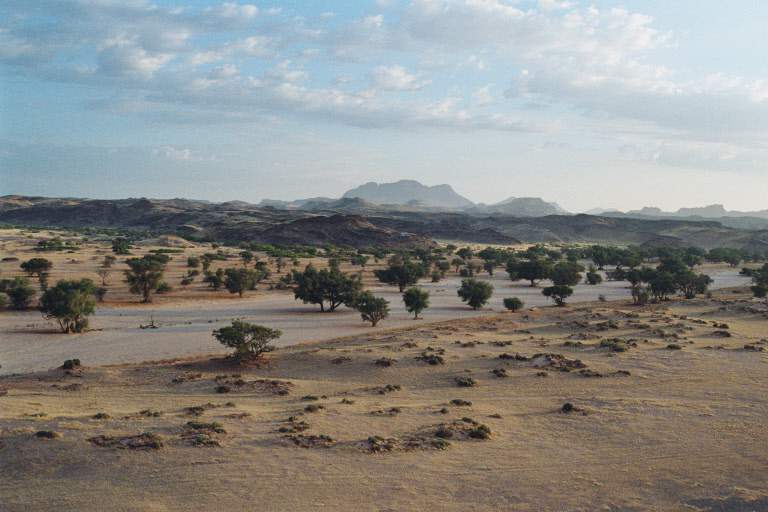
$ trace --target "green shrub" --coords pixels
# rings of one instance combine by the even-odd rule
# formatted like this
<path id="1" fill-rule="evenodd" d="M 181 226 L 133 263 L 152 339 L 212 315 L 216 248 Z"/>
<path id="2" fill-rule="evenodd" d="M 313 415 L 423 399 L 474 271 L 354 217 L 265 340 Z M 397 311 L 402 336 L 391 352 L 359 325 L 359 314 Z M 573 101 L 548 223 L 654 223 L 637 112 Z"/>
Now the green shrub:
<path id="1" fill-rule="evenodd" d="M 516 297 L 511 297 L 509 298 L 504 298 L 503 303 L 505 308 L 510 311 L 514 312 L 519 310 L 524 307 L 524 302 L 520 299 Z"/>

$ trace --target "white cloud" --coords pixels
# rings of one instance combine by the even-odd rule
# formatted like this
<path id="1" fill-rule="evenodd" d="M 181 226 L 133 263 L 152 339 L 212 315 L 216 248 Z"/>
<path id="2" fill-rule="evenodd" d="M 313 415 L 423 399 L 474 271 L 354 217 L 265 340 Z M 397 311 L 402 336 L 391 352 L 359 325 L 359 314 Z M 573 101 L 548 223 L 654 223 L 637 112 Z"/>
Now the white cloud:
<path id="1" fill-rule="evenodd" d="M 208 160 L 214 160 L 214 157 L 205 157 L 189 148 L 181 148 L 173 146 L 162 146 L 154 149 L 152 152 L 154 156 L 176 162 L 198 162 Z"/>
<path id="2" fill-rule="evenodd" d="M 404 67 L 397 65 L 391 66 L 377 66 L 373 71 L 371 75 L 372 84 L 374 88 L 389 91 L 414 91 L 422 88 L 431 83 L 431 80 L 422 79 L 416 75 L 409 73 Z"/>
<path id="3" fill-rule="evenodd" d="M 254 18 L 258 14 L 259 10 L 257 6 L 250 4 L 239 4 L 232 2 L 226 2 L 216 7 L 207 8 L 206 11 L 208 14 L 226 19 L 233 19 L 246 20 Z"/>
<path id="4" fill-rule="evenodd" d="M 583 2 L 555 0 L 528 2 L 493 0 L 417 0 L 381 3 L 384 14 L 373 12 L 351 21 L 338 13 L 330 24 L 322 13 L 312 18 L 246 3 L 225 2 L 205 9 L 188 6 L 162 7 L 144 1 L 62 0 L 45 2 L 46 13 L 56 24 L 40 25 L 34 2 L 0 5 L 0 61 L 41 80 L 69 81 L 103 88 L 112 95 L 140 91 L 130 96 L 133 102 L 143 93 L 146 109 L 155 108 L 165 116 L 188 120 L 187 102 L 206 112 L 205 119 L 251 119 L 266 114 L 276 116 L 310 115 L 328 122 L 370 127 L 441 126 L 451 128 L 499 130 L 540 130 L 566 122 L 542 107 L 555 105 L 572 122 L 604 137 L 616 138 L 616 126 L 628 131 L 639 127 L 656 136 L 637 141 L 644 148 L 672 135 L 698 148 L 717 141 L 755 151 L 768 128 L 768 81 L 730 76 L 716 70 L 699 77 L 654 63 L 654 52 L 673 43 L 671 35 L 659 30 L 651 17 L 624 9 L 585 7 Z M 319 68 L 329 65 L 325 58 L 342 59 L 330 77 Z M 386 91 L 409 91 L 407 103 L 401 94 L 381 94 Z M 336 74 L 344 76 L 330 87 L 323 86 Z M 482 108 L 493 102 L 495 115 Z M 410 70 L 390 62 L 408 62 Z M 499 82 L 498 90 L 485 82 Z M 199 104 L 203 96 L 210 106 Z"/>
<path id="5" fill-rule="evenodd" d="M 485 106 L 495 102 L 490 90 L 494 85 L 490 84 L 479 88 L 474 91 L 472 95 L 472 103 L 477 106 Z"/>
<path id="6" fill-rule="evenodd" d="M 151 53 L 135 44 L 134 42 L 125 40 L 117 40 L 109 43 L 105 48 L 100 51 L 98 59 L 98 71 L 107 75 L 118 76 L 128 76 L 146 80 L 151 79 L 153 75 L 173 58 L 173 54 L 165 53 Z"/>

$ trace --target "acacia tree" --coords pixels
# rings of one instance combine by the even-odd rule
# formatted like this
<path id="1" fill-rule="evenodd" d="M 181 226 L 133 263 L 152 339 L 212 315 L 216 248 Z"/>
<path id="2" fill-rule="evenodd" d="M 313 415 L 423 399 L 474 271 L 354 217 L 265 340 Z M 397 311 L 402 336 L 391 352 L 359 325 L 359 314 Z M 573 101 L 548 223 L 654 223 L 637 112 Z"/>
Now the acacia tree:
<path id="1" fill-rule="evenodd" d="M 249 250 L 244 250 L 239 253 L 239 255 L 243 263 L 243 266 L 246 267 L 254 258 L 254 254 Z"/>
<path id="2" fill-rule="evenodd" d="M 97 289 L 91 279 L 82 279 L 80 280 L 61 280 L 54 286 L 46 290 L 41 297 L 39 308 L 42 314 L 48 319 L 55 319 L 59 324 L 63 333 L 81 333 L 88 325 L 88 317 L 95 312 L 95 302 L 94 295 Z"/>
<path id="3" fill-rule="evenodd" d="M 573 289 L 569 286 L 563 285 L 555 285 L 553 286 L 547 287 L 542 290 L 542 294 L 546 297 L 551 298 L 554 300 L 557 306 L 564 306 L 566 298 L 570 297 L 573 293 Z"/>
<path id="4" fill-rule="evenodd" d="M 430 296 L 429 292 L 418 287 L 410 287 L 403 293 L 403 301 L 408 312 L 414 314 L 414 319 L 418 319 L 421 312 L 429 307 L 429 300 Z"/>
<path id="5" fill-rule="evenodd" d="M 3 279 L 0 283 L 0 292 L 4 292 L 8 296 L 12 308 L 18 310 L 23 310 L 28 308 L 36 292 L 31 286 L 28 279 L 20 277 L 12 279 Z"/>
<path id="6" fill-rule="evenodd" d="M 503 299 L 503 303 L 505 308 L 510 311 L 515 312 L 523 308 L 525 303 L 520 299 L 516 297 L 509 297 Z"/>
<path id="7" fill-rule="evenodd" d="M 271 342 L 281 337 L 283 333 L 279 330 L 238 320 L 232 321 L 231 325 L 213 331 L 213 336 L 222 344 L 228 347 L 235 349 L 235 357 L 240 360 L 247 358 L 256 358 L 267 352 L 274 350 Z"/>
<path id="8" fill-rule="evenodd" d="M 651 294 L 656 301 L 663 301 L 667 300 L 669 296 L 675 293 L 677 289 L 677 285 L 675 281 L 675 276 L 668 272 L 661 272 L 655 271 L 653 276 L 649 281 L 649 289 Z"/>
<path id="9" fill-rule="evenodd" d="M 109 268 L 101 268 L 97 270 L 97 274 L 100 278 L 101 280 L 102 286 L 107 286 L 109 278 L 111 272 Z"/>
<path id="10" fill-rule="evenodd" d="M 151 294 L 156 291 L 162 282 L 166 265 L 169 259 L 166 255 L 146 255 L 141 258 L 131 258 L 125 261 L 130 269 L 125 271 L 126 281 L 129 285 L 130 292 L 142 296 L 142 302 L 147 303 L 151 302 Z"/>
<path id="11" fill-rule="evenodd" d="M 465 247 L 456 251 L 457 256 L 461 258 L 462 260 L 466 261 L 470 260 L 473 256 L 474 254 L 471 248 L 469 247 Z"/>
<path id="12" fill-rule="evenodd" d="M 709 286 L 713 281 L 707 274 L 697 274 L 690 270 L 686 270 L 675 275 L 675 282 L 681 294 L 687 299 L 694 299 L 698 294 L 702 294 L 706 293 Z"/>
<path id="13" fill-rule="evenodd" d="M 485 305 L 491 297 L 494 289 L 490 283 L 469 278 L 462 280 L 461 286 L 457 291 L 457 295 L 472 308 L 476 310 Z"/>
<path id="14" fill-rule="evenodd" d="M 378 280 L 386 284 L 396 285 L 401 293 L 409 286 L 414 285 L 419 281 L 417 280 L 426 276 L 426 270 L 424 265 L 410 261 L 404 261 L 400 262 L 395 262 L 385 269 L 380 269 L 373 271 Z"/>
<path id="15" fill-rule="evenodd" d="M 388 301 L 380 297 L 375 297 L 369 290 L 358 294 L 351 305 L 360 313 L 363 320 L 371 322 L 372 327 L 376 326 L 378 322 L 387 317 L 389 313 Z"/>
<path id="16" fill-rule="evenodd" d="M 590 285 L 596 285 L 600 284 L 603 280 L 602 276 L 598 272 L 594 265 L 590 265 L 590 266 L 586 274 L 586 283 Z"/>
<path id="17" fill-rule="evenodd" d="M 547 287 L 542 290 L 542 294 L 547 297 L 552 298 L 558 306 L 564 306 L 566 298 L 573 294 L 573 290 L 571 287 L 577 284 L 581 281 L 583 268 L 579 263 L 568 261 L 558 263 L 551 268 L 549 275 L 553 282 L 553 286 Z"/>
<path id="18" fill-rule="evenodd" d="M 762 268 L 753 272 L 752 275 L 753 286 L 751 288 L 753 295 L 757 298 L 765 298 L 768 294 L 768 264 L 764 264 Z"/>
<path id="19" fill-rule="evenodd" d="M 39 278 L 41 274 L 45 273 L 50 271 L 53 265 L 51 261 L 45 258 L 32 258 L 20 264 L 20 268 L 25 272 L 31 276 L 36 276 Z"/>
<path id="20" fill-rule="evenodd" d="M 324 303 L 328 302 L 328 311 L 333 312 L 342 304 L 351 305 L 362 288 L 362 284 L 358 276 L 347 276 L 337 268 L 317 270 L 310 264 L 305 268 L 304 272 L 294 271 L 292 279 L 295 283 L 294 292 L 295 299 L 300 299 L 305 303 L 319 304 L 322 313 L 326 310 Z"/>
<path id="21" fill-rule="evenodd" d="M 253 290 L 263 277 L 264 273 L 259 271 L 246 269 L 247 268 L 238 268 L 236 269 L 230 268 L 225 271 L 224 285 L 231 294 L 237 293 L 242 298 L 246 290 Z"/>
<path id="22" fill-rule="evenodd" d="M 534 258 L 534 259 L 518 261 L 510 261 L 507 266 L 507 270 L 512 280 L 516 280 L 521 279 L 530 281 L 530 286 L 535 287 L 538 281 L 550 277 L 550 273 L 552 269 L 552 265 L 550 261 L 542 258 Z"/>
<path id="23" fill-rule="evenodd" d="M 120 255 L 126 255 L 130 254 L 130 245 L 127 239 L 122 237 L 119 237 L 112 240 L 112 249 L 113 253 Z"/>
<path id="24" fill-rule="evenodd" d="M 28 274 L 28 275 L 37 277 L 42 290 L 46 290 L 49 272 L 53 266 L 53 263 L 49 260 L 45 258 L 32 258 L 20 264 L 20 268 Z"/>

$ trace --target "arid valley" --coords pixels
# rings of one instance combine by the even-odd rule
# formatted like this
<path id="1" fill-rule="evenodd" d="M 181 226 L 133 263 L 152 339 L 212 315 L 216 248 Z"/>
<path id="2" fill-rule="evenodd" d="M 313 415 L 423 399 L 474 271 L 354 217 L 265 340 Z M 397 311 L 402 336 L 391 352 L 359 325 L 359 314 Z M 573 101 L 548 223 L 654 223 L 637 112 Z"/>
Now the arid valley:
<path id="1" fill-rule="evenodd" d="M 351 307 L 328 313 L 295 299 L 290 289 L 280 289 L 275 258 L 254 251 L 253 261 L 265 261 L 272 274 L 242 297 L 198 280 L 157 295 L 146 305 L 128 290 L 120 257 L 102 274 L 104 257 L 113 254 L 109 241 L 66 231 L 7 229 L 0 232 L 2 276 L 20 275 L 19 262 L 39 255 L 39 240 L 63 241 L 70 249 L 43 253 L 52 263 L 49 280 L 105 279 L 107 290 L 84 334 L 66 334 L 35 310 L 0 313 L 0 405 L 0 489 L 4 510 L 84 510 L 97 500 L 99 509 L 134 511 L 191 509 L 247 510 L 255 503 L 270 503 L 265 509 L 396 510 L 428 508 L 438 501 L 442 510 L 491 509 L 570 510 L 761 510 L 768 506 L 764 468 L 768 463 L 766 358 L 768 305 L 751 297 L 750 279 L 726 263 L 703 263 L 696 268 L 713 277 L 709 296 L 633 306 L 627 281 L 577 284 L 567 307 L 557 307 L 527 282 L 510 280 L 503 268 L 482 278 L 494 285 L 494 297 L 475 311 L 455 295 L 461 279 L 451 268 L 440 281 L 420 283 L 432 301 L 419 320 L 405 310 L 396 288 L 379 282 L 373 274 L 387 266 L 387 258 L 359 267 L 344 261 L 339 267 L 392 304 L 391 315 L 372 328 Z M 131 255 L 171 253 L 164 278 L 174 284 L 189 274 L 189 259 L 222 253 L 211 267 L 242 268 L 241 250 L 163 237 L 132 245 Z M 237 318 L 282 330 L 274 351 L 248 364 L 228 356 L 211 333 Z M 291 268 L 328 267 L 320 254 L 290 264 Z M 526 303 L 521 311 L 505 311 L 501 298 L 514 295 Z M 508 248 L 522 253 L 535 245 Z"/>
<path id="2" fill-rule="evenodd" d="M 768 0 L 0 0 L 0 512 L 768 512 Z"/>

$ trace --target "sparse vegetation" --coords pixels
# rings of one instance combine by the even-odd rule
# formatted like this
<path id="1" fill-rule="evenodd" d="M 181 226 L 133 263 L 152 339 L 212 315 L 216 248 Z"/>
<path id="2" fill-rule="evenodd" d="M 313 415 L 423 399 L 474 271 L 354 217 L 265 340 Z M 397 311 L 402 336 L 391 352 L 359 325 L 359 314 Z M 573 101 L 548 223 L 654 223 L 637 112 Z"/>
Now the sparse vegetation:
<path id="1" fill-rule="evenodd" d="M 503 299 L 503 304 L 506 309 L 510 311 L 515 312 L 523 308 L 525 303 L 520 299 L 516 297 L 509 297 Z"/>
<path id="2" fill-rule="evenodd" d="M 371 323 L 374 328 L 378 323 L 389 315 L 389 310 L 388 301 L 380 297 L 375 297 L 369 290 L 356 295 L 352 303 L 352 307 L 360 313 L 362 319 Z"/>
<path id="3" fill-rule="evenodd" d="M 414 319 L 418 319 L 421 312 L 429 307 L 429 299 L 430 297 L 429 292 L 418 287 L 412 287 L 405 290 L 403 297 L 403 301 L 408 312 L 414 314 Z"/>
<path id="4" fill-rule="evenodd" d="M 272 351 L 274 348 L 271 342 L 279 338 L 283 333 L 279 330 L 270 328 L 259 325 L 253 324 L 240 320 L 234 320 L 230 325 L 213 331 L 213 335 L 222 345 L 235 349 L 235 355 L 238 359 L 251 358 L 256 358 L 267 352 Z"/>
<path id="5" fill-rule="evenodd" d="M 125 261 L 130 269 L 125 271 L 126 280 L 129 285 L 130 292 L 142 296 L 142 302 L 147 303 L 151 302 L 152 293 L 158 290 L 162 282 L 164 271 L 169 258 L 164 255 L 146 255 L 141 258 L 131 258 Z"/>
<path id="6" fill-rule="evenodd" d="M 66 280 L 59 281 L 55 286 L 47 289 L 40 299 L 40 310 L 47 319 L 56 319 L 63 333 L 79 333 L 88 327 L 88 317 L 95 312 L 95 298 L 96 288 L 91 280 L 83 279 L 78 281 Z"/>
<path id="7" fill-rule="evenodd" d="M 469 278 L 470 279 L 463 279 L 460 287 L 457 292 L 458 296 L 473 309 L 476 310 L 481 308 L 489 301 L 493 293 L 493 287 L 490 283 Z"/>

